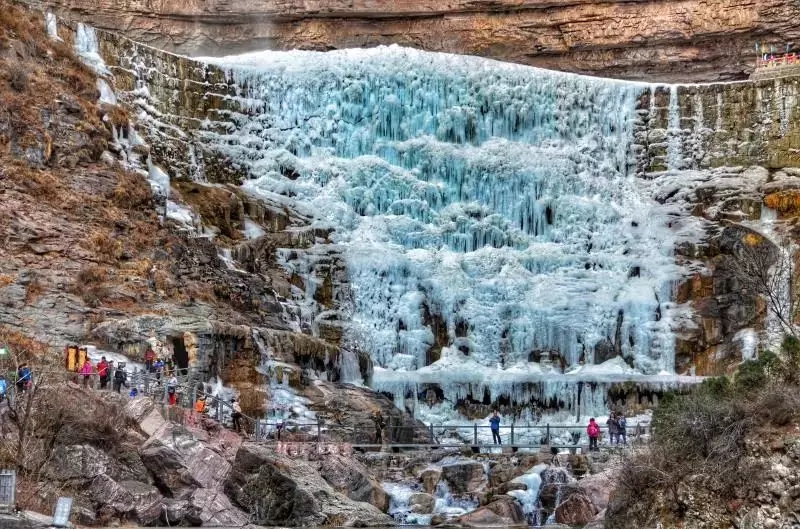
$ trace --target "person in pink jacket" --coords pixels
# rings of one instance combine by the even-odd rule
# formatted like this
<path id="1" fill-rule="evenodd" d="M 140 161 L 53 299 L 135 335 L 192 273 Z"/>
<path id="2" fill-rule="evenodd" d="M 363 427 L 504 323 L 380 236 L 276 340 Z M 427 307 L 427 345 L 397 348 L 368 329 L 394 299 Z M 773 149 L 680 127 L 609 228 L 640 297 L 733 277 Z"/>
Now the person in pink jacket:
<path id="1" fill-rule="evenodd" d="M 596 418 L 591 418 L 587 427 L 587 434 L 589 438 L 589 451 L 598 451 L 598 440 L 600 432 L 600 428 L 595 419 Z"/>
<path id="2" fill-rule="evenodd" d="M 84 362 L 83 366 L 81 367 L 80 374 L 83 379 L 83 386 L 88 388 L 89 379 L 93 373 L 93 366 L 90 360 L 87 358 Z"/>

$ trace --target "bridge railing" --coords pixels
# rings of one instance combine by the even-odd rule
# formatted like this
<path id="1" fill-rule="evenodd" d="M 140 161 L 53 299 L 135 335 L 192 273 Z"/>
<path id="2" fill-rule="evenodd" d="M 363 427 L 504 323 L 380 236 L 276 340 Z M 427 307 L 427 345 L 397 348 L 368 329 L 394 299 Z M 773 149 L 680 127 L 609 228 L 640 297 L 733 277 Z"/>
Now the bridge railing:
<path id="1" fill-rule="evenodd" d="M 427 425 L 429 442 L 420 441 L 420 430 L 419 426 L 397 425 L 386 425 L 379 435 L 377 428 L 363 425 L 346 426 L 326 423 L 322 421 L 302 423 L 260 419 L 255 421 L 254 438 L 260 442 L 280 441 L 313 442 L 334 437 L 357 446 L 430 444 L 444 446 L 495 446 L 490 425 L 468 424 Z M 578 446 L 589 442 L 585 426 L 572 424 L 512 424 L 499 427 L 501 445 L 539 447 L 543 445 Z M 643 422 L 627 426 L 624 434 L 620 435 L 619 442 L 638 443 L 651 433 L 651 424 Z M 601 442 L 612 442 L 607 426 L 601 426 Z"/>

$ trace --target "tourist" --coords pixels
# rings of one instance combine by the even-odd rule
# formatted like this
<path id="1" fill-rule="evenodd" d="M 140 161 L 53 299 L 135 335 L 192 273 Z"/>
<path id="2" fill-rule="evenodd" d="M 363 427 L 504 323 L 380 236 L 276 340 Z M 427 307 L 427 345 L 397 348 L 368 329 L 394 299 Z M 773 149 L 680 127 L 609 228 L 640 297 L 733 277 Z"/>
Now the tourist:
<path id="1" fill-rule="evenodd" d="M 0 402 L 4 401 L 6 397 L 8 387 L 8 383 L 5 377 L 6 376 L 0 375 Z"/>
<path id="2" fill-rule="evenodd" d="M 614 412 L 611 412 L 607 421 L 606 424 L 609 434 L 609 444 L 619 443 L 618 435 L 619 436 L 617 419 Z"/>
<path id="3" fill-rule="evenodd" d="M 589 438 L 589 451 L 598 451 L 598 440 L 600 432 L 599 425 L 596 423 L 595 418 L 591 418 L 587 427 L 587 434 Z"/>
<path id="4" fill-rule="evenodd" d="M 124 363 L 119 362 L 117 366 L 115 373 L 114 372 L 113 389 L 119 394 L 123 385 L 127 385 L 127 377 L 126 373 L 124 369 Z"/>
<path id="5" fill-rule="evenodd" d="M 176 377 L 172 376 L 169 380 L 167 385 L 167 389 L 169 401 L 169 405 L 174 407 L 177 403 L 177 393 L 178 381 Z"/>
<path id="6" fill-rule="evenodd" d="M 385 427 L 385 422 L 383 417 L 380 411 L 376 410 L 377 411 L 373 412 L 372 419 L 375 425 L 375 444 L 383 444 L 383 431 Z"/>
<path id="7" fill-rule="evenodd" d="M 280 442 L 282 433 L 285 427 L 285 423 L 282 418 L 277 422 L 276 427 L 276 437 L 279 442 Z"/>
<path id="8" fill-rule="evenodd" d="M 32 374 L 30 369 L 26 363 L 22 363 L 18 368 L 17 375 L 17 380 L 16 384 L 18 392 L 21 393 L 25 392 L 30 387 L 32 378 Z"/>
<path id="9" fill-rule="evenodd" d="M 88 389 L 89 380 L 94 370 L 91 362 L 89 358 L 86 358 L 82 367 L 81 366 L 80 374 L 82 378 L 83 382 L 83 387 Z"/>
<path id="10" fill-rule="evenodd" d="M 626 429 L 627 425 L 626 420 L 624 413 L 620 413 L 617 418 L 618 429 L 618 433 L 617 442 L 619 444 L 620 437 L 622 440 L 622 444 L 627 445 L 627 436 Z"/>
<path id="11" fill-rule="evenodd" d="M 500 423 L 501 419 L 499 415 L 497 410 L 495 410 L 490 420 L 490 428 L 492 435 L 493 440 L 493 444 L 501 445 L 501 439 L 499 431 L 500 429 Z"/>
<path id="12" fill-rule="evenodd" d="M 103 356 L 97 366 L 98 376 L 99 374 L 100 389 L 102 390 L 106 389 L 109 378 L 110 367 L 107 361 L 105 356 Z"/>
<path id="13" fill-rule="evenodd" d="M 154 367 L 157 384 L 158 382 L 160 385 L 160 381 L 162 374 L 164 370 L 164 361 L 159 358 L 155 360 Z"/>
<path id="14" fill-rule="evenodd" d="M 233 411 L 232 415 L 233 427 L 234 431 L 239 432 L 241 426 L 240 424 L 240 420 L 242 416 L 242 413 L 240 405 L 235 398 L 231 400 L 231 406 Z"/>
<path id="15" fill-rule="evenodd" d="M 154 369 L 153 365 L 155 358 L 155 353 L 152 348 L 153 347 L 148 347 L 144 355 L 145 364 L 145 368 L 147 373 L 152 373 Z"/>

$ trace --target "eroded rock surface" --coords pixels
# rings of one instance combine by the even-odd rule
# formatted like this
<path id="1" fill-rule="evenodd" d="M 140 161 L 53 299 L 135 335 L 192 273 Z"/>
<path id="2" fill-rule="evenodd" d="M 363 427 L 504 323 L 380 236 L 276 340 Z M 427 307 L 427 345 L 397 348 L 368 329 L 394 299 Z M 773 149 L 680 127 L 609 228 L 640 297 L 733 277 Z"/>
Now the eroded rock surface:
<path id="1" fill-rule="evenodd" d="M 277 454 L 267 447 L 246 443 L 240 449 L 234 462 L 232 471 L 224 488 L 240 507 L 252 514 L 254 523 L 263 525 L 306 526 L 329 525 L 352 526 L 371 526 L 392 525 L 391 519 L 370 504 L 354 501 L 333 489 L 308 463 Z"/>
<path id="2" fill-rule="evenodd" d="M 429 50 L 472 54 L 555 69 L 622 78 L 668 81 L 708 81 L 741 78 L 751 71 L 755 59 L 753 43 L 759 41 L 779 47 L 800 37 L 800 30 L 793 22 L 797 7 L 791 0 L 768 0 L 757 2 L 742 0 L 624 2 L 515 0 L 480 1 L 460 0 L 409 0 L 394 2 L 324 0 L 259 2 L 244 0 L 183 3 L 172 0 L 155 4 L 137 0 L 121 5 L 110 0 L 30 0 L 35 5 L 54 9 L 63 16 L 89 21 L 101 28 L 123 32 L 136 40 L 189 55 L 223 55 L 266 48 L 322 50 L 397 44 Z"/>

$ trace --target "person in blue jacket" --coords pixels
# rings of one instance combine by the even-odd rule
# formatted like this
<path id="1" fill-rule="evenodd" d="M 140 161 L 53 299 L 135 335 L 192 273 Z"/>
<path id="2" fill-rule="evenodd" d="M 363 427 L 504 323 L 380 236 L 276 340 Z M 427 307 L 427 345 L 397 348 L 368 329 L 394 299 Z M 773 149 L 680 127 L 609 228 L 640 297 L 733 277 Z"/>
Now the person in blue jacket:
<path id="1" fill-rule="evenodd" d="M 490 420 L 490 427 L 492 434 L 494 444 L 501 444 L 501 440 L 499 431 L 500 427 L 500 423 L 501 419 L 496 409 Z"/>

